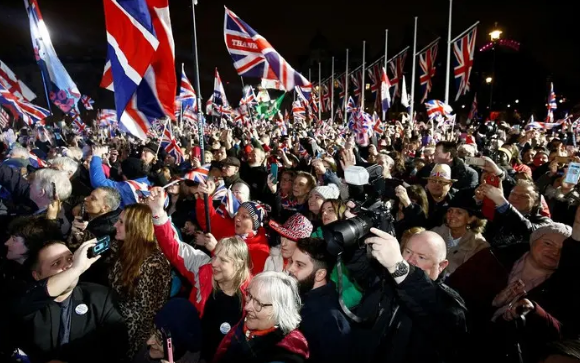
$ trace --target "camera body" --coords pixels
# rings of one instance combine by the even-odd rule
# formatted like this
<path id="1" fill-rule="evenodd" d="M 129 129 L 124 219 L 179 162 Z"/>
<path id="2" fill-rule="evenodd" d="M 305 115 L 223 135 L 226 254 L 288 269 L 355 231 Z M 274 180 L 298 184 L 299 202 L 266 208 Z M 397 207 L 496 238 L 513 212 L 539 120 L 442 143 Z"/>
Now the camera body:
<path id="1" fill-rule="evenodd" d="M 345 177 L 353 190 L 358 187 L 359 192 L 354 195 L 355 208 L 350 211 L 357 216 L 346 220 L 334 222 L 322 227 L 323 235 L 327 245 L 328 252 L 335 257 L 344 252 L 349 254 L 358 248 L 364 248 L 363 240 L 369 235 L 371 228 L 376 228 L 394 235 L 395 234 L 390 203 L 384 203 L 381 199 L 389 196 L 388 190 L 393 189 L 394 195 L 394 187 L 390 188 L 385 184 L 386 179 L 382 178 L 382 166 L 375 165 L 367 169 L 352 167 L 358 169 L 345 170 Z M 363 187 L 361 192 L 359 187 Z"/>

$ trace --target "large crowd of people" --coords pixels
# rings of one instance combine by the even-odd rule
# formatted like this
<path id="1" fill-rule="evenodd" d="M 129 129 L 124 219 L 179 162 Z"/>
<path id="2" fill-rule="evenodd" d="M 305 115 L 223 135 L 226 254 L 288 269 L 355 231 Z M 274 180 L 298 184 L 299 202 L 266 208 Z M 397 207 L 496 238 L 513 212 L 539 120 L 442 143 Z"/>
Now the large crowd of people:
<path id="1" fill-rule="evenodd" d="M 556 131 L 527 127 L 516 120 L 473 123 L 459 122 L 449 131 L 427 123 L 385 122 L 383 130 L 362 142 L 338 123 L 328 123 L 320 133 L 320 125 L 297 119 L 285 129 L 264 122 L 242 127 L 228 122 L 205 127 L 203 155 L 198 153 L 199 135 L 187 126 L 172 128 L 185 156 L 179 165 L 154 136 L 144 142 L 124 134 L 113 137 L 67 134 L 57 139 L 52 131 L 38 139 L 16 129 L 16 140 L 2 135 L 2 161 L 0 165 L 0 222 L 4 248 L 0 260 L 0 359 L 9 362 L 53 363 L 134 362 L 224 363 L 229 362 L 377 362 L 400 363 L 447 362 L 580 362 L 580 286 L 574 277 L 575 263 L 580 260 L 580 195 L 569 171 L 580 159 L 574 124 L 565 121 Z M 355 223 L 373 202 L 379 202 L 390 230 Z M 347 183 L 344 175 L 355 167 L 374 168 L 378 182 L 365 187 Z M 337 250 L 330 230 L 340 224 L 359 239 Z"/>

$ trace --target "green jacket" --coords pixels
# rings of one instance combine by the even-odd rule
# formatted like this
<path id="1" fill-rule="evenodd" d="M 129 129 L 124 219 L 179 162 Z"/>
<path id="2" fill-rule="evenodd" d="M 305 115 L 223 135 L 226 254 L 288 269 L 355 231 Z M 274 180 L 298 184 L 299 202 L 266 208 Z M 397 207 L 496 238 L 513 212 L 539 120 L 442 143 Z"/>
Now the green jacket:
<path id="1" fill-rule="evenodd" d="M 362 297 L 362 293 L 361 289 L 357 286 L 355 281 L 350 278 L 348 270 L 342 262 L 342 270 L 343 274 L 342 279 L 343 293 L 342 297 L 344 302 L 346 306 L 350 309 L 358 305 Z M 336 266 L 331 273 L 331 279 L 336 285 L 338 290 L 338 272 Z M 322 229 L 319 227 L 312 233 L 311 238 L 318 238 L 322 239 L 323 237 Z"/>

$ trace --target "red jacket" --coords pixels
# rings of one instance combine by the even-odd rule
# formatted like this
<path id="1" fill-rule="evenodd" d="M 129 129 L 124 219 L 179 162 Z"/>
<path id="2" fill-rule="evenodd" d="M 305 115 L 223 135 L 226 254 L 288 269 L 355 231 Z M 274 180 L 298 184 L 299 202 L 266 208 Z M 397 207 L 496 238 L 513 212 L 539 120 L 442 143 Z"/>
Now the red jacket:
<path id="1" fill-rule="evenodd" d="M 203 315 L 205 304 L 213 289 L 213 276 L 211 262 L 211 258 L 201 251 L 177 239 L 170 220 L 166 218 L 165 222 L 162 221 L 156 222 L 154 226 L 156 238 L 161 250 L 170 262 L 192 285 L 192 289 L 189 298 L 190 302 L 195 306 L 201 317 Z M 241 290 L 245 292 L 250 280 L 250 278 L 241 285 Z M 242 301 L 245 300 L 244 294 L 242 294 Z"/>
<path id="2" fill-rule="evenodd" d="M 269 257 L 270 249 L 265 229 L 260 227 L 255 235 L 244 239 L 248 247 L 252 263 L 251 270 L 253 275 L 257 274 L 263 271 L 266 260 Z M 209 203 L 209 210 L 211 226 L 211 233 L 218 241 L 224 238 L 235 236 L 235 223 L 233 219 L 228 216 L 222 216 L 217 213 L 211 203 Z M 196 214 L 198 223 L 203 230 L 206 230 L 205 217 L 205 205 L 203 199 L 197 199 L 196 204 Z"/>

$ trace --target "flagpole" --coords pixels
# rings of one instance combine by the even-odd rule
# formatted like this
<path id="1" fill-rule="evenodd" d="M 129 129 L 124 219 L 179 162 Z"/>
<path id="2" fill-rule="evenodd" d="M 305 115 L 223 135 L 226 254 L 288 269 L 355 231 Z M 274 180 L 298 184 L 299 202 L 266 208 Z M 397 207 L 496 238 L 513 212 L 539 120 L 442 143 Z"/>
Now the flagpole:
<path id="1" fill-rule="evenodd" d="M 388 64 L 387 52 L 388 46 L 388 29 L 386 29 L 385 32 L 385 40 L 384 59 L 384 65 L 385 75 L 386 73 L 388 78 L 387 70 Z M 386 115 L 386 111 L 384 110 L 382 110 L 383 121 L 385 121 Z"/>
<path id="2" fill-rule="evenodd" d="M 319 69 L 318 80 L 319 78 L 318 87 L 318 110 L 319 118 L 318 116 L 319 122 L 322 120 L 321 114 L 322 116 L 322 93 L 321 74 L 321 62 L 319 62 Z"/>
<path id="3" fill-rule="evenodd" d="M 413 51 L 412 70 L 411 83 L 412 81 L 411 87 L 411 91 L 410 114 L 411 119 L 410 124 L 413 125 L 414 121 L 414 101 L 415 87 L 416 65 L 416 53 L 417 33 L 417 29 L 418 17 L 414 17 L 414 32 Z"/>
<path id="4" fill-rule="evenodd" d="M 349 50 L 347 47 L 346 52 L 346 62 L 345 83 L 344 85 L 345 89 L 345 94 L 343 102 L 344 102 L 344 107 L 343 124 L 346 123 L 347 117 L 347 110 L 349 94 L 348 95 L 349 77 Z"/>
<path id="5" fill-rule="evenodd" d="M 364 111 L 365 109 L 365 93 L 366 89 L 365 80 L 365 73 L 366 71 L 365 66 L 366 46 L 366 41 L 363 41 L 363 54 L 362 63 L 361 88 L 362 86 L 361 95 L 361 110 Z"/>
<path id="6" fill-rule="evenodd" d="M 50 100 L 49 98 L 48 87 L 46 81 L 46 79 L 44 73 L 41 68 L 41 76 L 43 84 L 44 91 L 47 103 L 47 106 L 51 114 L 53 114 L 53 113 Z"/>
<path id="7" fill-rule="evenodd" d="M 333 115 L 334 107 L 334 57 L 332 57 L 331 66 L 331 85 L 330 90 L 331 96 L 330 94 L 331 99 L 331 103 L 330 118 L 331 122 L 333 122 L 334 113 Z"/>
<path id="8" fill-rule="evenodd" d="M 448 32 L 447 45 L 446 72 L 445 91 L 445 95 L 444 99 L 445 104 L 449 104 L 449 94 L 450 80 L 451 48 L 451 43 L 452 21 L 452 10 L 453 0 L 449 0 L 449 11 Z"/>
<path id="9" fill-rule="evenodd" d="M 197 3 L 197 0 L 192 0 L 192 14 L 193 22 L 194 42 L 193 46 L 194 52 L 194 60 L 196 72 L 196 85 L 198 108 L 198 122 L 199 142 L 202 160 L 199 161 L 203 163 L 204 155 L 204 126 L 202 108 L 201 97 L 200 78 L 199 67 L 198 44 L 196 22 L 195 7 Z M 205 218 L 206 224 L 206 232 L 211 233 L 211 223 L 209 211 L 209 198 L 207 193 L 204 193 Z"/>

